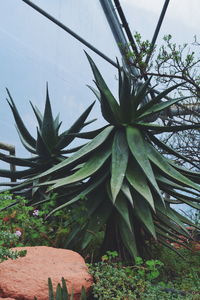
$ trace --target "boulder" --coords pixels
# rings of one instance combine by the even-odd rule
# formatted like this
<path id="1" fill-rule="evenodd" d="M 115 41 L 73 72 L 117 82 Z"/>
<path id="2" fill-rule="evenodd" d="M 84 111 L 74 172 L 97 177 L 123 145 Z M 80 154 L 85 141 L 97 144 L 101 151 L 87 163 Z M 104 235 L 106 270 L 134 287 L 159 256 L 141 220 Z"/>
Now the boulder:
<path id="1" fill-rule="evenodd" d="M 27 250 L 26 256 L 13 260 L 10 259 L 1 263 L 0 268 L 0 297 L 7 298 L 9 297 L 18 300 L 33 300 L 35 295 L 38 300 L 48 300 L 48 278 L 50 277 L 55 291 L 58 283 L 61 283 L 61 278 L 64 277 L 68 290 L 69 294 L 71 294 L 73 288 L 74 294 L 74 300 L 79 300 L 82 286 L 84 286 L 87 294 L 93 282 L 91 276 L 88 272 L 88 270 L 84 260 L 79 254 L 74 251 L 43 246 L 38 246 L 34 247 L 17 247 L 12 250 Z"/>
<path id="2" fill-rule="evenodd" d="M 0 300 L 16 300 L 13 298 L 1 298 L 0 296 Z"/>

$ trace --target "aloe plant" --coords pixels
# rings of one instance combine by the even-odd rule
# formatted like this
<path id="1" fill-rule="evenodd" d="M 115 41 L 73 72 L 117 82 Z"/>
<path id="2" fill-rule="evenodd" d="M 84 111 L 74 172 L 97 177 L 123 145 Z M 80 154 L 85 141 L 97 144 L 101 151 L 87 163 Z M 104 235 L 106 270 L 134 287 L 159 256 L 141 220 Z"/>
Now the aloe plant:
<path id="1" fill-rule="evenodd" d="M 31 158 L 23 158 L 10 155 L 6 155 L 0 152 L 0 160 L 16 166 L 20 166 L 24 167 L 24 170 L 17 171 L 13 171 L 2 169 L 0 169 L 0 177 L 3 177 L 22 180 L 35 176 L 57 164 L 67 158 L 67 155 L 81 148 L 81 146 L 74 148 L 67 148 L 74 139 L 75 137 L 74 133 L 77 133 L 88 124 L 94 121 L 85 122 L 94 104 L 90 105 L 68 130 L 66 130 L 59 134 L 60 127 L 62 122 L 59 121 L 59 114 L 54 119 L 52 112 L 48 89 L 48 85 L 47 87 L 44 114 L 42 114 L 38 108 L 31 103 L 32 108 L 38 123 L 37 130 L 37 138 L 33 137 L 25 125 L 21 116 L 8 89 L 7 88 L 8 97 L 7 101 L 10 107 L 16 123 L 16 128 L 22 144 L 31 155 Z M 20 183 L 11 182 L 6 184 L 11 186 L 14 185 L 13 191 L 17 190 Z M 32 192 L 41 191 L 42 189 L 37 188 L 33 189 L 33 185 L 31 185 L 28 190 Z M 35 185 L 39 182 L 35 181 Z M 1 184 L 5 186 L 5 183 Z M 26 191 L 26 197 L 27 195 L 27 189 Z"/>
<path id="2" fill-rule="evenodd" d="M 181 158 L 185 163 L 189 160 L 160 141 L 156 134 L 168 132 L 175 132 L 189 129 L 200 128 L 200 124 L 173 126 L 162 126 L 155 123 L 151 123 L 150 119 L 177 102 L 183 101 L 185 97 L 164 101 L 163 100 L 170 92 L 176 89 L 179 85 L 175 85 L 165 90 L 153 98 L 146 105 L 144 100 L 151 91 L 150 84 L 150 79 L 140 85 L 134 82 L 131 77 L 126 71 L 119 67 L 119 101 L 117 101 L 109 89 L 92 59 L 88 56 L 98 90 L 91 88 L 100 102 L 102 115 L 109 125 L 93 132 L 76 134 L 76 136 L 92 140 L 68 158 L 36 177 L 38 180 L 54 174 L 62 174 L 57 178 L 43 183 L 49 186 L 48 190 L 62 192 L 62 189 L 69 189 L 72 184 L 79 184 L 79 191 L 75 190 L 65 203 L 53 210 L 51 214 L 84 198 L 88 212 L 88 221 L 81 225 L 76 224 L 67 239 L 65 246 L 71 247 L 80 241 L 83 249 L 89 244 L 95 233 L 101 230 L 106 230 L 102 246 L 103 254 L 108 250 L 117 250 L 122 256 L 128 252 L 131 257 L 143 256 L 149 240 L 156 240 L 168 247 L 172 248 L 171 243 L 175 241 L 181 244 L 180 236 L 190 236 L 184 225 L 192 223 L 169 206 L 171 202 L 184 203 L 199 209 L 200 178 L 198 173 L 193 172 L 175 163 L 170 157 Z M 63 172 L 70 169 L 75 171 L 70 176 L 63 176 Z M 164 197 L 165 193 L 173 197 L 173 200 Z M 169 156 L 162 155 L 160 150 L 164 150 Z"/>
<path id="3" fill-rule="evenodd" d="M 74 295 L 72 291 L 71 297 L 69 294 L 67 288 L 65 279 L 62 276 L 62 286 L 59 282 L 56 289 L 55 296 L 54 295 L 53 287 L 52 283 L 51 278 L 48 278 L 48 288 L 49 300 L 72 300 L 74 299 Z M 80 298 L 80 300 L 86 300 L 87 298 L 87 296 L 84 287 L 82 287 Z M 37 300 L 37 297 L 34 297 L 34 300 Z"/>

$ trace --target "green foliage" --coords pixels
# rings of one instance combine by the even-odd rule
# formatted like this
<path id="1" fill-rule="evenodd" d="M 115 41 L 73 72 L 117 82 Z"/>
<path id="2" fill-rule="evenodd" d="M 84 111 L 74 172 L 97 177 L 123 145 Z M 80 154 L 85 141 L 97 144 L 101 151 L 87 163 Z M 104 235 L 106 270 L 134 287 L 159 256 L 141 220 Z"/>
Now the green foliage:
<path id="1" fill-rule="evenodd" d="M 48 286 L 49 300 L 72 300 L 74 299 L 73 290 L 71 296 L 69 296 L 66 285 L 66 282 L 64 278 L 62 276 L 62 286 L 60 283 L 58 284 L 56 289 L 55 296 L 54 295 L 53 287 L 52 282 L 50 278 L 48 278 Z M 86 300 L 87 298 L 86 293 L 84 288 L 82 287 L 81 295 L 80 296 L 80 300 Z M 35 300 L 37 300 L 37 297 L 34 297 Z"/>
<path id="2" fill-rule="evenodd" d="M 0 263 L 10 258 L 11 259 L 18 259 L 16 258 L 22 257 L 26 255 L 26 250 L 16 251 L 10 249 L 13 244 L 17 242 L 15 241 L 19 238 L 16 235 L 9 232 L 0 231 Z"/>
<path id="3" fill-rule="evenodd" d="M 172 247 L 166 240 L 172 243 L 177 240 L 181 243 L 180 235 L 189 238 L 189 234 L 185 228 L 185 224 L 192 224 L 189 220 L 170 207 L 170 200 L 163 197 L 165 192 L 180 203 L 185 203 L 199 209 L 199 198 L 193 196 L 199 196 L 200 189 L 199 182 L 199 174 L 178 165 L 170 157 L 180 158 L 187 163 L 188 159 L 163 143 L 157 138 L 158 134 L 168 132 L 176 132 L 194 128 L 200 128 L 200 124 L 194 125 L 162 126 L 151 122 L 151 118 L 156 118 L 158 114 L 172 105 L 186 99 L 183 97 L 166 101 L 162 101 L 168 94 L 178 88 L 179 84 L 170 87 L 154 97 L 146 103 L 145 100 L 151 91 L 149 78 L 144 84 L 135 83 L 130 75 L 119 67 L 119 101 L 116 100 L 107 86 L 103 78 L 92 59 L 88 56 L 98 90 L 92 89 L 100 102 L 102 114 L 109 125 L 94 132 L 78 134 L 77 137 L 86 137 L 92 140 L 71 156 L 35 178 L 43 181 L 48 176 L 56 175 L 60 177 L 46 182 L 42 185 L 49 185 L 49 191 L 69 192 L 70 196 L 62 205 L 52 211 L 51 214 L 80 200 L 84 200 L 87 211 L 86 223 L 81 226 L 76 225 L 70 234 L 65 247 L 69 247 L 81 240 L 83 249 L 87 247 L 91 240 L 94 232 L 105 230 L 105 234 L 102 246 L 102 252 L 116 250 L 123 256 L 128 252 L 130 256 L 136 258 L 139 253 L 142 257 L 146 248 L 146 241 L 152 238 L 158 240 L 168 247 Z M 64 176 L 62 175 L 70 170 L 72 175 Z M 160 151 L 164 151 L 168 156 L 161 155 Z"/>
<path id="4" fill-rule="evenodd" d="M 55 199 L 51 199 L 51 201 L 46 202 L 41 206 L 34 207 L 30 205 L 28 200 L 23 197 L 19 196 L 15 196 L 8 193 L 0 194 L 0 199 L 2 207 L 7 207 L 9 208 L 0 211 L 0 226 L 2 230 L 8 233 L 18 234 L 18 238 L 13 240 L 11 245 L 12 247 L 19 246 L 31 246 L 40 245 L 53 246 L 57 247 L 62 246 L 67 235 L 70 231 L 70 223 L 76 218 L 78 219 L 77 223 L 81 221 L 79 217 L 79 211 L 81 211 L 81 215 L 83 209 L 81 206 L 78 208 L 65 209 L 56 213 L 52 218 L 46 220 L 47 213 L 54 207 L 55 203 Z"/>
<path id="5" fill-rule="evenodd" d="M 161 273 L 161 279 L 169 282 L 173 282 L 173 286 L 179 289 L 187 291 L 194 291 L 199 289 L 200 283 L 200 251 L 192 251 L 188 249 L 180 248 L 177 252 L 182 256 L 177 256 L 177 254 L 166 248 L 159 246 L 151 253 L 155 252 L 153 257 L 158 257 L 164 263 L 165 267 Z"/>
<path id="6" fill-rule="evenodd" d="M 162 291 L 162 287 L 158 283 L 158 276 L 160 275 L 160 271 L 163 267 L 163 263 L 158 260 L 150 260 L 144 261 L 139 257 L 136 258 L 136 264 L 132 266 L 125 266 L 120 262 L 113 262 L 113 257 L 111 252 L 104 255 L 104 258 L 108 256 L 110 260 L 103 261 L 89 266 L 90 273 L 94 276 L 94 281 L 92 293 L 94 299 L 124 300 L 127 299 L 158 299 L 159 295 L 164 297 L 159 299 L 175 299 L 171 293 L 168 298 L 168 295 L 166 292 Z M 114 259 L 116 259 L 116 252 L 114 255 Z"/>
<path id="7" fill-rule="evenodd" d="M 38 123 L 37 130 L 37 138 L 33 137 L 25 125 L 22 117 L 21 117 L 9 91 L 7 90 L 9 99 L 7 101 L 10 107 L 16 123 L 16 127 L 22 144 L 31 154 L 31 158 L 22 158 L 0 153 L 0 160 L 16 166 L 21 166 L 25 169 L 18 171 L 12 171 L 1 169 L 0 174 L 1 177 L 11 178 L 12 180 L 25 179 L 37 175 L 64 160 L 68 154 L 72 153 L 81 147 L 81 146 L 74 148 L 66 149 L 75 138 L 75 133 L 77 133 L 88 124 L 94 121 L 85 122 L 94 104 L 90 105 L 68 130 L 66 130 L 60 134 L 59 131 L 62 122 L 59 121 L 59 114 L 55 119 L 53 116 L 49 97 L 48 88 L 47 88 L 44 114 L 42 114 L 36 106 L 31 105 Z M 20 189 L 20 195 L 22 195 L 29 199 L 33 200 L 34 198 L 38 200 L 47 198 L 44 187 L 38 188 L 38 180 L 32 182 L 31 187 L 30 184 L 21 185 L 21 182 L 17 183 L 7 183 L 7 185 L 13 186 L 12 191 L 16 193 Z M 5 186 L 5 183 L 1 184 Z"/>
<path id="8" fill-rule="evenodd" d="M 188 266 L 185 265 L 182 270 L 184 274 L 178 271 L 179 277 L 173 278 L 168 277 L 166 271 L 166 266 L 159 260 L 148 260 L 144 261 L 141 257 L 137 257 L 133 266 L 127 266 L 119 261 L 117 262 L 116 252 L 110 252 L 103 256 L 103 261 L 89 266 L 90 273 L 94 276 L 94 281 L 92 295 L 95 299 L 103 300 L 108 299 L 112 300 L 147 299 L 176 299 L 197 300 L 199 295 L 199 278 L 198 274 L 199 270 L 196 270 L 193 274 L 193 281 L 196 276 L 196 283 L 189 280 L 189 276 L 185 276 L 188 271 Z M 163 253 L 163 258 L 167 251 L 167 250 L 162 247 Z M 174 259 L 178 257 L 172 251 Z M 171 267 L 171 271 L 177 267 L 173 265 Z M 171 259 L 169 255 L 168 260 Z M 167 262 L 166 257 L 165 260 Z M 199 260 L 198 265 L 199 267 Z"/>

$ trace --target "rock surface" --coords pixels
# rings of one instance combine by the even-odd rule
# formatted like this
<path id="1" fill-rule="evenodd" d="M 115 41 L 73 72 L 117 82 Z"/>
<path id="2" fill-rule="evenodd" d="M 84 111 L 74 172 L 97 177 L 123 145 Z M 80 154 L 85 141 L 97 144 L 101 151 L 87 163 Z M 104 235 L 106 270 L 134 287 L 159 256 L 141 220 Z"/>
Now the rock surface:
<path id="1" fill-rule="evenodd" d="M 74 251 L 43 246 L 37 246 L 33 247 L 14 248 L 14 250 L 27 250 L 26 256 L 13 260 L 10 259 L 1 263 L 0 270 L 0 297 L 8 297 L 20 300 L 33 300 L 35 295 L 38 300 L 48 300 L 48 276 L 52 279 L 53 286 L 55 292 L 57 284 L 61 281 L 62 276 L 65 279 L 69 294 L 74 290 L 74 300 L 79 300 L 82 286 L 84 286 L 87 293 L 92 285 L 92 277 L 88 274 L 88 270 L 83 258 L 79 254 Z"/>
<path id="2" fill-rule="evenodd" d="M 1 298 L 0 296 L 0 300 L 16 300 L 13 298 Z"/>

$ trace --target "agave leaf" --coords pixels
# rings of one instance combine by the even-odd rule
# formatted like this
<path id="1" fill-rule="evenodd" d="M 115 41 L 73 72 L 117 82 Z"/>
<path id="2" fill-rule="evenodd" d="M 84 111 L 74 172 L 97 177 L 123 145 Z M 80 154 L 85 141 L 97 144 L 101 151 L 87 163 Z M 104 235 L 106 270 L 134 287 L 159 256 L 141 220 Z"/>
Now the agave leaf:
<path id="1" fill-rule="evenodd" d="M 124 180 L 122 186 L 121 185 L 121 190 L 122 192 L 130 203 L 133 208 L 134 206 L 133 200 L 129 185 L 126 181 L 127 180 Z"/>
<path id="2" fill-rule="evenodd" d="M 120 114 L 119 105 L 109 89 L 99 71 L 94 62 L 89 55 L 85 52 L 88 59 L 94 75 L 96 82 L 101 93 L 104 96 L 102 100 L 102 96 L 101 99 L 104 103 L 104 105 L 106 101 L 113 115 L 116 120 L 120 120 Z"/>
<path id="3" fill-rule="evenodd" d="M 150 163 L 146 153 L 145 144 L 142 136 L 140 132 L 137 128 L 135 128 L 128 126 L 126 131 L 127 135 L 127 139 L 129 147 L 133 156 L 143 171 L 145 175 L 148 179 L 159 196 L 161 200 L 162 198 L 162 194 L 161 196 L 160 190 L 155 179 L 155 177 Z"/>
<path id="4" fill-rule="evenodd" d="M 0 169 L 0 177 L 3 177 L 15 179 L 22 179 L 26 177 L 34 174 L 34 170 L 32 169 L 23 170 L 17 171 L 12 171 L 8 170 Z M 13 190 L 15 188 L 14 186 Z"/>
<path id="5" fill-rule="evenodd" d="M 79 160 L 81 159 L 79 158 L 84 158 L 86 155 L 90 153 L 90 154 L 100 146 L 102 145 L 102 143 L 106 141 L 106 140 L 113 130 L 113 126 L 108 126 L 98 135 L 91 141 L 75 153 L 70 157 L 53 167 L 41 174 L 36 177 L 36 178 L 40 178 L 48 175 L 60 170 L 60 171 L 67 166 Z"/>
<path id="6" fill-rule="evenodd" d="M 173 149 L 158 139 L 152 134 L 148 133 L 149 136 L 154 143 L 155 144 L 164 150 L 168 152 L 167 153 L 171 154 L 187 162 L 188 162 L 197 168 L 198 168 L 198 166 L 194 164 L 191 160 L 186 157 Z"/>
<path id="7" fill-rule="evenodd" d="M 72 142 L 75 136 L 69 134 L 73 133 L 77 133 L 78 132 L 84 127 L 84 123 L 87 118 L 93 107 L 95 102 L 93 102 L 83 113 L 75 122 L 70 128 L 70 129 L 62 133 L 58 142 L 55 148 L 58 149 L 62 149 L 66 147 L 66 146 Z"/>
<path id="8" fill-rule="evenodd" d="M 99 86 L 98 86 L 96 82 L 95 82 L 100 91 L 101 99 L 100 97 L 101 101 L 100 103 L 101 107 L 101 111 L 102 115 L 106 121 L 110 124 L 113 124 L 118 125 L 119 123 L 119 118 L 116 117 L 113 113 L 111 108 L 109 104 L 109 102 L 104 92 L 103 94 L 103 91 L 101 91 Z"/>
<path id="9" fill-rule="evenodd" d="M 119 192 L 121 188 L 127 167 L 128 157 L 129 151 L 124 131 L 118 130 L 115 134 L 113 143 L 112 148 L 112 163 L 111 180 L 110 185 L 111 183 L 111 190 L 113 202 L 114 203 Z"/>
<path id="10" fill-rule="evenodd" d="M 43 138 L 38 128 L 37 129 L 37 137 L 36 150 L 38 155 L 43 158 L 45 157 L 45 158 L 49 157 L 49 158 L 51 157 L 51 153 L 50 150 L 47 145 L 43 139 Z"/>
<path id="11" fill-rule="evenodd" d="M 175 234 L 175 230 L 170 230 L 170 228 L 166 226 L 164 225 L 166 224 L 162 224 L 158 222 L 155 225 L 156 230 L 158 228 L 162 230 L 164 232 L 178 239 L 180 238 L 180 232 L 178 233 L 177 231 Z M 184 233 L 186 232 L 181 232 L 181 235 L 187 238 L 188 238 L 188 234 Z"/>
<path id="12" fill-rule="evenodd" d="M 47 87 L 46 96 L 46 100 L 44 113 L 42 125 L 41 130 L 41 135 L 44 142 L 51 151 L 53 149 L 56 142 L 57 137 L 56 136 L 56 131 L 54 127 L 54 120 L 53 118 L 51 106 L 49 97 L 48 86 Z"/>
<path id="13" fill-rule="evenodd" d="M 49 296 L 49 300 L 54 300 L 54 296 L 53 287 L 52 283 L 51 278 L 48 278 L 48 291 L 49 295 L 47 296 Z"/>
<path id="14" fill-rule="evenodd" d="M 36 154 L 36 148 L 35 150 L 36 143 L 34 147 L 31 146 L 27 141 L 28 140 L 25 140 L 23 136 L 19 130 L 17 126 L 16 129 L 18 133 L 20 139 L 24 147 L 30 152 L 34 154 Z"/>
<path id="15" fill-rule="evenodd" d="M 152 216 L 152 214 L 149 203 L 142 197 L 138 193 L 134 193 L 134 209 L 133 211 L 134 213 L 140 220 L 145 226 L 146 228 L 152 236 L 156 239 L 157 239 L 156 235 L 155 228 Z"/>
<path id="16" fill-rule="evenodd" d="M 53 214 L 57 211 L 66 207 L 76 202 L 85 197 L 91 192 L 97 188 L 105 179 L 108 175 L 108 171 L 107 171 L 99 177 L 99 178 L 94 181 L 89 181 L 88 186 L 87 188 L 81 191 L 81 193 L 80 193 L 69 201 L 61 205 L 54 209 L 49 213 L 47 217 L 48 217 Z"/>
<path id="17" fill-rule="evenodd" d="M 190 170 L 184 167 L 177 164 L 172 160 L 168 159 L 169 164 L 184 175 L 185 175 L 193 179 L 195 181 L 196 179 L 198 183 L 199 181 L 200 174 L 199 170 L 198 172 L 196 172 L 192 170 Z"/>
<path id="18" fill-rule="evenodd" d="M 181 236 L 179 239 L 175 238 L 174 238 L 171 236 L 162 231 L 161 229 L 157 228 L 156 231 L 159 236 L 161 236 L 167 240 L 171 242 L 174 242 L 180 245 L 184 246 L 184 247 L 189 249 L 186 245 L 185 243 L 181 242 Z"/>
<path id="19" fill-rule="evenodd" d="M 181 83 L 177 84 L 167 89 L 160 93 L 154 98 L 146 104 L 141 107 L 137 112 L 137 115 L 138 117 L 150 109 L 156 104 L 160 102 L 160 100 L 161 100 L 166 97 L 169 93 L 177 88 L 183 84 L 184 83 Z M 171 101 L 170 99 L 169 101 Z"/>
<path id="20" fill-rule="evenodd" d="M 59 121 L 59 114 L 58 114 L 55 119 L 54 122 L 54 127 L 56 134 L 57 135 L 58 135 L 60 127 L 62 123 L 62 122 Z"/>
<path id="21" fill-rule="evenodd" d="M 158 113 L 166 109 L 172 105 L 179 102 L 189 98 L 191 97 L 179 97 L 181 98 L 173 99 L 167 101 L 152 105 L 151 108 L 150 108 L 146 110 L 140 115 L 138 115 L 137 120 L 139 120 L 145 117 L 148 117 L 156 113 Z"/>
<path id="22" fill-rule="evenodd" d="M 180 254 L 180 252 L 176 250 L 177 249 L 169 244 L 171 243 L 166 242 L 166 239 L 160 237 L 159 240 L 160 243 L 167 248 L 168 248 L 174 252 L 179 256 L 184 259 L 186 258 L 184 256 Z"/>
<path id="23" fill-rule="evenodd" d="M 31 106 L 38 122 L 38 124 L 41 131 L 42 126 L 43 118 L 43 117 L 41 113 L 37 107 L 38 106 L 34 106 L 30 100 L 30 102 Z"/>
<path id="24" fill-rule="evenodd" d="M 127 200 L 124 195 L 125 194 L 120 193 L 119 194 L 115 202 L 115 204 L 114 204 L 119 214 L 123 219 L 130 231 L 132 231 L 132 229 L 129 213 L 129 209 L 128 205 Z"/>
<path id="25" fill-rule="evenodd" d="M 81 300 L 87 300 L 87 296 L 86 291 L 84 287 L 85 286 L 82 286 L 81 291 Z M 73 300 L 72 298 L 71 300 Z"/>
<path id="26" fill-rule="evenodd" d="M 58 300 L 62 299 L 62 289 L 60 283 L 58 283 L 56 290 L 56 300 Z"/>
<path id="27" fill-rule="evenodd" d="M 132 106 L 133 112 L 136 111 L 137 108 L 140 103 L 141 105 L 147 93 L 148 87 L 150 83 L 151 79 L 151 77 L 148 77 L 150 78 L 146 80 L 140 87 L 136 93 L 136 95 L 132 97 Z M 134 116 L 133 121 L 135 118 L 135 113 Z"/>
<path id="28" fill-rule="evenodd" d="M 176 189 L 183 191 L 187 193 L 189 193 L 195 196 L 199 196 L 199 193 L 198 193 L 193 190 L 191 190 L 183 186 L 178 184 L 173 181 L 172 181 L 157 173 L 156 176 L 156 180 L 162 184 L 162 183 L 166 185 L 166 186 L 170 186 Z"/>
<path id="29" fill-rule="evenodd" d="M 155 209 L 154 206 L 154 202 L 146 177 L 144 173 L 136 162 L 133 165 L 132 161 L 130 161 L 126 172 L 126 177 L 129 182 L 134 189 L 142 196 L 143 196 L 153 209 Z"/>
<path id="30" fill-rule="evenodd" d="M 123 242 L 125 246 L 133 257 L 135 258 L 139 255 L 138 254 L 136 243 L 135 236 L 133 229 L 130 231 L 126 223 L 122 217 L 119 217 L 118 221 L 118 225 L 121 237 Z"/>
<path id="31" fill-rule="evenodd" d="M 83 231 L 83 228 L 79 225 L 81 224 L 75 224 L 77 225 L 73 225 L 73 227 L 68 236 L 67 237 L 63 246 L 63 248 L 67 249 L 69 246 L 72 247 L 72 245 L 77 244 L 73 241 L 76 240 L 77 236 Z"/>
<path id="32" fill-rule="evenodd" d="M 159 132 L 159 134 L 163 132 L 177 132 L 192 129 L 200 129 L 200 124 L 189 125 L 171 126 L 161 126 L 154 124 L 149 123 L 137 122 L 137 127 L 145 131 L 149 130 L 153 130 L 158 134 Z"/>
<path id="33" fill-rule="evenodd" d="M 71 135 L 78 138 L 87 139 L 91 139 L 95 138 L 98 134 L 102 132 L 102 130 L 106 128 L 107 127 L 109 126 L 107 125 L 99 129 L 87 132 L 77 133 L 72 134 L 71 132 L 70 136 Z"/>
<path id="34" fill-rule="evenodd" d="M 68 300 L 69 295 L 68 292 L 65 279 L 62 277 L 61 281 L 62 279 L 62 300 Z M 61 300 L 60 298 L 59 300 Z"/>
<path id="35" fill-rule="evenodd" d="M 86 86 L 94 93 L 94 94 L 101 104 L 101 96 L 100 92 L 96 89 L 89 85 Z"/>
<path id="36" fill-rule="evenodd" d="M 164 191 L 171 196 L 172 196 L 177 199 L 182 201 L 183 203 L 186 200 L 188 200 L 188 202 L 192 202 L 194 201 L 200 203 L 200 198 L 196 198 L 189 196 L 186 195 L 178 192 L 172 188 L 169 187 L 171 186 L 165 185 L 161 185 L 162 190 Z"/>
<path id="37" fill-rule="evenodd" d="M 182 236 L 188 237 L 188 231 L 184 229 L 184 230 L 172 220 L 170 219 L 165 215 L 164 215 L 159 211 L 158 210 L 156 216 L 158 220 L 155 224 L 156 227 L 163 226 L 163 227 L 167 233 L 169 229 L 170 232 L 174 232 L 179 235 L 184 235 Z"/>
<path id="38" fill-rule="evenodd" d="M 176 211 L 174 211 L 174 215 L 178 218 L 185 224 L 187 224 L 191 226 L 196 228 L 196 229 L 200 230 L 200 226 L 198 226 L 195 224 L 190 220 L 181 214 Z"/>
<path id="39" fill-rule="evenodd" d="M 129 122 L 131 121 L 131 118 L 134 113 L 134 112 L 131 108 L 131 86 L 130 79 L 124 70 L 122 73 L 121 79 L 119 82 L 119 89 L 120 93 L 119 97 L 121 113 L 122 113 L 122 117 L 123 121 L 128 123 Z M 121 80 L 121 84 L 120 82 Z M 120 71 L 119 72 L 120 74 Z"/>
<path id="40" fill-rule="evenodd" d="M 91 120 L 90 120 L 86 122 L 84 122 L 83 127 L 84 127 L 96 121 L 98 119 L 96 118 Z"/>
<path id="41" fill-rule="evenodd" d="M 62 154 L 66 154 L 73 153 L 79 150 L 84 146 L 86 145 L 86 143 L 84 144 L 83 145 L 68 149 L 65 150 L 61 150 L 60 153 Z"/>
<path id="42" fill-rule="evenodd" d="M 89 223 L 88 223 L 86 232 L 85 232 L 81 246 L 82 249 L 85 249 L 88 245 L 92 239 L 100 230 L 106 223 L 107 220 L 110 215 L 113 208 L 113 207 L 110 201 L 106 200 L 106 198 L 104 198 L 103 201 L 100 199 L 100 203 L 99 201 L 96 203 L 100 204 L 96 207 L 96 209 L 91 215 L 89 218 Z M 97 195 L 97 197 L 96 201 L 99 200 L 99 198 L 102 198 L 101 195 Z"/>
<path id="43" fill-rule="evenodd" d="M 178 225 L 178 226 L 188 234 L 188 232 L 181 220 L 181 219 L 177 217 L 174 210 L 168 207 L 168 205 L 164 206 L 160 201 L 155 201 L 156 212 L 157 211 L 158 211 L 162 214 L 161 221 L 163 217 L 165 217 L 169 218 L 170 221 L 167 223 L 169 224 L 170 222 L 171 221 Z"/>
<path id="44" fill-rule="evenodd" d="M 20 166 L 25 166 L 29 167 L 27 166 L 33 167 L 37 166 L 37 163 L 28 158 L 19 158 L 15 156 L 10 155 L 6 155 L 2 153 L 0 153 L 0 160 L 1 160 L 8 163 Z"/>
<path id="45" fill-rule="evenodd" d="M 8 89 L 6 89 L 7 92 L 9 97 L 9 101 L 7 98 L 7 101 L 12 111 L 16 124 L 17 127 L 20 134 L 23 138 L 23 140 L 25 140 L 27 144 L 31 144 L 29 145 L 34 148 L 36 143 L 35 139 L 32 137 L 24 124 L 16 107 L 14 102 Z"/>
<path id="46" fill-rule="evenodd" d="M 91 157 L 84 165 L 83 167 L 73 174 L 64 178 L 48 182 L 51 184 L 54 183 L 54 185 L 48 189 L 51 190 L 52 190 L 62 186 L 83 180 L 87 178 L 98 171 L 104 164 L 111 154 L 111 149 L 110 147 L 106 148 L 108 149 L 104 148 L 100 151 L 96 151 Z"/>
<path id="47" fill-rule="evenodd" d="M 147 154 L 149 158 L 160 170 L 166 174 L 171 178 L 177 182 L 181 183 L 185 186 L 187 186 L 199 191 L 200 191 L 200 186 L 197 184 L 193 182 L 185 176 L 183 175 L 170 165 L 165 157 L 158 152 L 153 146 L 146 142 L 145 142 Z"/>

